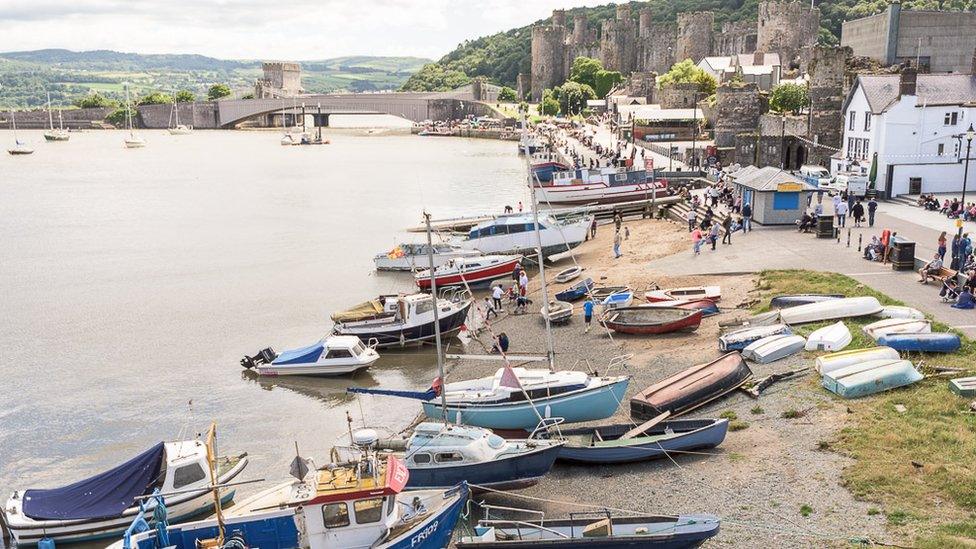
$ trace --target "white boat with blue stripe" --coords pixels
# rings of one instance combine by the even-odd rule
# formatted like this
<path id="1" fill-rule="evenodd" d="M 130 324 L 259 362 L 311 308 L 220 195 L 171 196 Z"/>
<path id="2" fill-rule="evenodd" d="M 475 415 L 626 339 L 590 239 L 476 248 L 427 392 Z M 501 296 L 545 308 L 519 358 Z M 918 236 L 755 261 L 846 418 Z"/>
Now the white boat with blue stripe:
<path id="1" fill-rule="evenodd" d="M 259 375 L 270 376 L 301 375 L 306 376 L 333 376 L 351 374 L 368 368 L 381 357 L 375 350 L 376 341 L 372 339 L 367 347 L 357 336 L 329 336 L 312 345 L 285 351 L 279 354 L 270 348 L 264 349 L 256 355 L 243 358 L 241 364 L 247 369 L 254 368 Z"/>

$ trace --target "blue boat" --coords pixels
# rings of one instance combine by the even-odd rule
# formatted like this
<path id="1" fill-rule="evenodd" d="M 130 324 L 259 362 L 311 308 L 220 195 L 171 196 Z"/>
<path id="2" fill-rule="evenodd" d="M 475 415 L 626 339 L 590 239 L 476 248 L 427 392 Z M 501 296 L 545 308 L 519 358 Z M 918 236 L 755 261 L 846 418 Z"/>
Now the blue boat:
<path id="1" fill-rule="evenodd" d="M 955 352 L 961 348 L 961 339 L 957 334 L 949 333 L 920 333 L 916 334 L 890 334 L 879 337 L 878 344 L 882 346 L 887 346 L 901 352 L 923 352 L 944 353 Z"/>
<path id="2" fill-rule="evenodd" d="M 586 296 L 587 294 L 594 286 L 593 280 L 590 278 L 586 278 L 585 280 L 581 281 L 570 287 L 554 295 L 557 301 L 572 302 L 580 299 Z"/>
<path id="3" fill-rule="evenodd" d="M 624 291 L 612 294 L 603 299 L 601 303 L 604 307 L 608 309 L 626 307 L 630 306 L 633 301 L 634 295 L 633 291 Z"/>
<path id="4" fill-rule="evenodd" d="M 634 429 L 634 424 L 618 424 L 587 428 L 561 430 L 562 435 L 570 442 L 560 448 L 558 460 L 591 464 L 614 464 L 635 462 L 664 457 L 669 452 L 677 452 L 716 447 L 724 441 L 728 427 L 728 419 L 689 419 L 664 421 L 633 437 L 623 438 L 625 434 Z"/>
<path id="5" fill-rule="evenodd" d="M 900 387 L 909 385 L 920 381 L 923 377 L 909 360 L 899 360 L 883 359 L 863 362 L 835 370 L 823 375 L 822 384 L 825 388 L 844 398 L 857 398 Z"/>
<path id="6" fill-rule="evenodd" d="M 571 167 L 559 162 L 550 161 L 533 164 L 531 165 L 532 174 L 537 178 L 539 182 L 547 183 L 552 181 L 554 173 L 567 170 Z"/>

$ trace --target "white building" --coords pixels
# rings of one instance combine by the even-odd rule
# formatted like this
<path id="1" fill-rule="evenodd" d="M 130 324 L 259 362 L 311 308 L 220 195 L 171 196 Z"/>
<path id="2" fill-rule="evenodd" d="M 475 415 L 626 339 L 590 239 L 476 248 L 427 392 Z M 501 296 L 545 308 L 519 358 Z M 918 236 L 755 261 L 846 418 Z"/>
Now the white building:
<path id="1" fill-rule="evenodd" d="M 848 95 L 844 105 L 844 131 L 843 148 L 831 160 L 831 173 L 846 171 L 868 174 L 875 154 L 878 162 L 876 188 L 887 196 L 907 194 L 957 192 L 962 189 L 966 148 L 965 132 L 976 120 L 976 75 L 950 73 L 917 75 L 911 70 L 899 75 L 860 75 Z M 976 189 L 976 143 L 970 158 L 969 186 Z"/>
<path id="2" fill-rule="evenodd" d="M 758 52 L 750 54 L 742 54 L 731 56 L 705 57 L 696 66 L 714 77 L 719 84 L 730 80 L 738 75 L 744 83 L 756 83 L 760 90 L 769 91 L 780 82 L 782 71 L 780 59 L 778 53 L 769 53 Z"/>

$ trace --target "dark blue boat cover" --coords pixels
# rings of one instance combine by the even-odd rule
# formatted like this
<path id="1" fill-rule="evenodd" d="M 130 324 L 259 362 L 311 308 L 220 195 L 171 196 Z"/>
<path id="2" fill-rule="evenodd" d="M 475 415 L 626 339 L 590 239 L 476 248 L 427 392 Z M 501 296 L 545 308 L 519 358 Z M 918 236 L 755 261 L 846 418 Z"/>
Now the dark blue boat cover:
<path id="1" fill-rule="evenodd" d="M 23 511 L 25 515 L 37 520 L 62 520 L 110 518 L 119 516 L 126 509 L 134 504 L 136 496 L 150 494 L 160 473 L 164 452 L 164 443 L 159 443 L 147 451 L 112 469 L 95 476 L 63 487 L 51 489 L 30 489 L 25 491 L 23 498 Z"/>

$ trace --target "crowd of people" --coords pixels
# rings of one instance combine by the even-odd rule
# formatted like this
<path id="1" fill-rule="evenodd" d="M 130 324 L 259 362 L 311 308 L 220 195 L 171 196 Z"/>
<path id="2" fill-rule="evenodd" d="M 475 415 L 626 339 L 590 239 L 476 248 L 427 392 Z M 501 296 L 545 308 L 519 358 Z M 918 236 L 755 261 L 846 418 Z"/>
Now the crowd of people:
<path id="1" fill-rule="evenodd" d="M 937 211 L 942 214 L 951 219 L 961 218 L 965 221 L 971 221 L 976 220 L 976 202 L 964 202 L 957 198 L 946 198 L 941 202 L 932 194 L 921 194 L 916 202 L 918 206 L 930 211 Z"/>
<path id="2" fill-rule="evenodd" d="M 720 235 L 722 245 L 732 245 L 732 234 L 741 230 L 744 234 L 751 230 L 752 205 L 747 202 L 743 203 L 741 194 L 735 193 L 730 183 L 721 178 L 704 189 L 703 198 L 691 193 L 686 187 L 682 187 L 678 194 L 689 200 L 689 210 L 687 214 L 688 230 L 691 236 L 693 255 L 700 255 L 702 246 L 710 244 L 712 252 L 716 250 Z M 721 210 L 725 210 L 726 215 L 719 220 Z"/>

